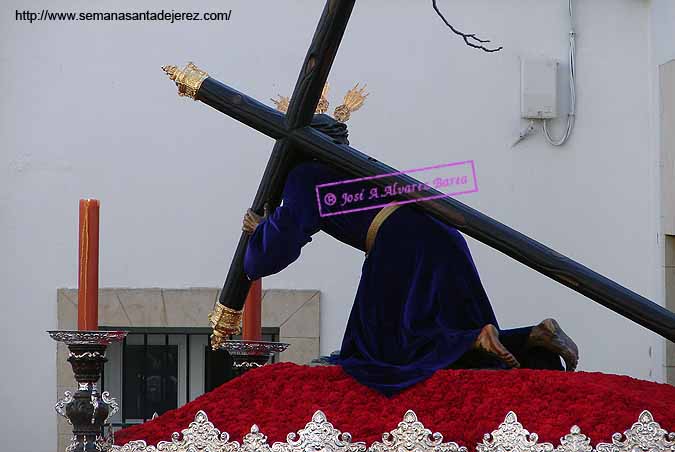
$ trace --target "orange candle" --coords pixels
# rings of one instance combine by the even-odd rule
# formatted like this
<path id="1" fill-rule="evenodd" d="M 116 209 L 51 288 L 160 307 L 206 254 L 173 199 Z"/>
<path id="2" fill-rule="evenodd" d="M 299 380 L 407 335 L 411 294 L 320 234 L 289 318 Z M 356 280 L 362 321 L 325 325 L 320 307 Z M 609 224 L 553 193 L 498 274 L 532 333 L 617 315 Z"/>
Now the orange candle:
<path id="1" fill-rule="evenodd" d="M 262 280 L 259 279 L 252 282 L 245 303 L 243 318 L 243 329 L 242 335 L 244 340 L 253 341 L 260 341 L 262 338 L 261 315 L 262 293 Z"/>
<path id="2" fill-rule="evenodd" d="M 93 199 L 80 199 L 79 204 L 79 253 L 78 276 L 78 330 L 98 330 L 98 268 L 99 246 L 99 213 L 100 201 Z"/>

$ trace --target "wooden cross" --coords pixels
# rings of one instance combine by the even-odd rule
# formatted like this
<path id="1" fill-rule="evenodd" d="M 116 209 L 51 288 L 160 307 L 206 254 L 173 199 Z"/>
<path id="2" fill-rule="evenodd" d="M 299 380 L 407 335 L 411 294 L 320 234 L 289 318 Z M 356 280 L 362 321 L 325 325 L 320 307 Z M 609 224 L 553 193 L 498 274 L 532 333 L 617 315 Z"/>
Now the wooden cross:
<path id="1" fill-rule="evenodd" d="M 261 213 L 265 202 L 272 207 L 278 207 L 287 174 L 298 156 L 313 157 L 355 178 L 398 172 L 352 147 L 335 143 L 327 136 L 309 126 L 356 0 L 328 0 L 326 4 L 305 59 L 285 115 L 219 82 L 191 64 L 183 71 L 173 66 L 163 68 L 177 84 L 181 95 L 188 95 L 277 140 L 274 146 L 252 205 L 254 211 Z M 495 220 L 449 197 L 445 197 L 409 204 L 428 214 L 610 309 L 675 342 L 675 314 L 630 290 Z M 218 303 L 236 310 L 242 309 L 250 284 L 243 271 L 243 262 L 249 235 L 242 233 Z M 387 178 L 402 185 L 421 182 L 403 174 Z M 430 195 L 429 193 L 414 192 L 401 195 L 410 200 Z"/>

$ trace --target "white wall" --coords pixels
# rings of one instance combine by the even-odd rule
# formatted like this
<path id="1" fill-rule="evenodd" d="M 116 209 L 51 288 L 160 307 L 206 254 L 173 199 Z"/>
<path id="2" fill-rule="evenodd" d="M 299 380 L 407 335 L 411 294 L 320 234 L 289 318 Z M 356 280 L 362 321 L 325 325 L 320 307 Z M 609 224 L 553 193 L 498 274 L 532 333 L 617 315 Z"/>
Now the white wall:
<path id="1" fill-rule="evenodd" d="M 656 64 L 662 64 L 675 58 L 675 3 L 671 0 L 651 0 L 651 20 L 652 42 L 653 53 Z"/>
<path id="2" fill-rule="evenodd" d="M 202 104 L 179 98 L 158 67 L 193 60 L 216 78 L 263 101 L 278 93 L 290 94 L 324 2 L 313 1 L 255 2 L 236 1 L 166 2 L 148 0 L 107 5 L 100 1 L 70 0 L 57 6 L 65 11 L 172 9 L 210 11 L 233 8 L 231 22 L 163 23 L 29 23 L 15 21 L 14 9 L 57 8 L 40 1 L 5 4 L 0 25 L 2 76 L 0 210 L 1 287 L 5 290 L 2 323 L 2 434 L 11 451 L 52 450 L 55 436 L 55 347 L 44 331 L 56 327 L 56 288 L 76 286 L 77 199 L 88 195 L 102 199 L 100 286 L 179 287 L 221 285 L 237 241 L 243 212 L 248 207 L 274 142 Z M 372 94 L 350 123 L 352 145 L 400 169 L 470 159 L 476 160 L 480 192 L 463 198 L 466 203 L 606 275 L 645 296 L 662 302 L 657 235 L 657 146 L 651 145 L 653 109 L 649 3 L 631 0 L 578 1 L 578 122 L 570 143 L 562 149 L 550 148 L 539 134 L 513 149 L 509 147 L 519 128 L 519 55 L 543 55 L 565 60 L 568 28 L 565 0 L 440 1 L 447 15 L 459 26 L 505 45 L 505 50 L 492 56 L 468 49 L 441 24 L 429 2 L 361 1 L 356 7 L 331 75 L 333 106 L 355 81 L 367 82 Z M 548 316 L 557 317 L 581 347 L 581 369 L 633 375 L 639 378 L 662 379 L 662 339 L 646 330 L 471 239 L 470 246 L 503 328 L 534 323 Z M 359 276 L 362 254 L 320 234 L 304 252 L 299 262 L 263 283 L 270 288 L 313 288 L 322 290 L 322 353 L 338 349 Z"/>
<path id="3" fill-rule="evenodd" d="M 670 0 L 650 0 L 650 64 L 651 90 L 650 100 L 652 105 L 650 119 L 651 123 L 650 146 L 655 154 L 659 156 L 660 170 L 654 180 L 660 201 L 657 205 L 658 216 L 660 220 L 659 229 L 659 251 L 657 257 L 659 267 L 665 264 L 665 258 L 667 242 L 665 234 L 672 234 L 672 216 L 675 207 L 672 203 L 675 196 L 672 179 L 675 170 L 672 166 L 672 153 L 667 150 L 666 136 L 661 129 L 664 119 L 663 115 L 664 109 L 662 96 L 666 93 L 661 86 L 661 76 L 663 65 L 675 59 L 675 3 Z M 665 306 L 666 294 L 666 273 L 669 269 L 663 267 L 657 274 L 660 281 L 659 288 Z M 665 358 L 666 350 L 664 343 L 659 353 L 664 357 L 664 370 L 667 363 Z"/>

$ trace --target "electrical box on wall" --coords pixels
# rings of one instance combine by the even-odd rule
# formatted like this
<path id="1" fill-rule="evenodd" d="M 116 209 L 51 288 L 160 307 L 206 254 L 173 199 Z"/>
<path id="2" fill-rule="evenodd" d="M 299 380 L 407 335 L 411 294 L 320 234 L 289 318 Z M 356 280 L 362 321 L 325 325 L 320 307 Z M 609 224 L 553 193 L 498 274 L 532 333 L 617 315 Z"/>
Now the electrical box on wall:
<path id="1" fill-rule="evenodd" d="M 526 58 L 521 59 L 521 117 L 527 119 L 551 119 L 557 117 L 557 72 L 559 63 L 556 60 L 540 58 L 538 59 Z"/>

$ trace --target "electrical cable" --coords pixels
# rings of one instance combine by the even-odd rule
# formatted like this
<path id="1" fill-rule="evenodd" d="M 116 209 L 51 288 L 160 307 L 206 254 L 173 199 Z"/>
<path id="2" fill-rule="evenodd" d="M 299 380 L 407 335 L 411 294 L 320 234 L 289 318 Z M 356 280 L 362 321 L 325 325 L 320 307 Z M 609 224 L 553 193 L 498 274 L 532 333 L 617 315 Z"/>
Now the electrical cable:
<path id="1" fill-rule="evenodd" d="M 570 99 L 570 110 L 568 114 L 566 130 L 560 139 L 554 139 L 550 134 L 548 128 L 548 120 L 543 120 L 543 129 L 546 140 L 553 146 L 562 146 L 570 137 L 575 123 L 576 105 L 576 37 L 573 12 L 573 0 L 568 0 L 568 5 L 570 21 L 569 44 L 569 77 Z"/>

